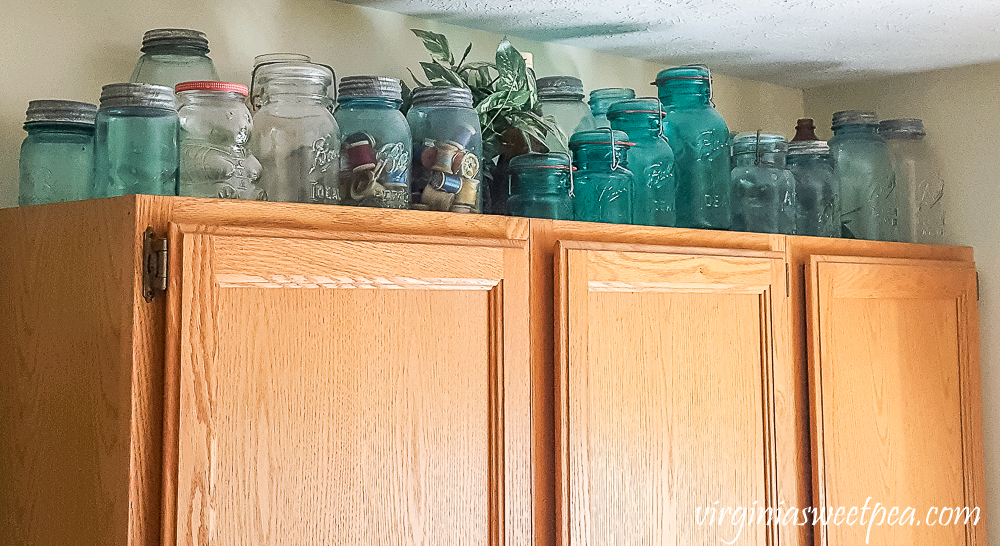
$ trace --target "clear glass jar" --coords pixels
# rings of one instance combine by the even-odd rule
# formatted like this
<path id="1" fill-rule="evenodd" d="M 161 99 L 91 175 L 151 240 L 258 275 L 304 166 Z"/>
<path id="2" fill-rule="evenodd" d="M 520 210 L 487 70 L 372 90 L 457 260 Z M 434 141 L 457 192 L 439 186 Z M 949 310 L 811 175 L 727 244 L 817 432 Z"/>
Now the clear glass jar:
<path id="1" fill-rule="evenodd" d="M 571 192 L 572 178 L 570 158 L 566 153 L 529 153 L 512 158 L 509 165 L 511 186 L 511 195 L 508 201 L 509 214 L 514 216 L 563 220 L 574 220 L 574 213 Z"/>
<path id="2" fill-rule="evenodd" d="M 92 195 L 92 169 L 95 122 L 97 105 L 73 101 L 53 100 L 36 100 L 29 103 L 24 128 L 28 133 L 20 148 L 19 167 L 19 197 L 18 202 L 20 206 L 87 199 Z"/>
<path id="3" fill-rule="evenodd" d="M 177 195 L 179 172 L 179 123 L 173 89 L 169 87 L 139 83 L 106 84 L 103 88 L 95 125 L 94 170 L 95 197 L 111 197 L 132 194 Z"/>
<path id="4" fill-rule="evenodd" d="M 732 188 L 732 230 L 769 233 L 794 234 L 796 222 L 795 193 L 795 178 L 786 166 L 787 140 L 781 135 L 751 132 L 738 134 L 734 140 L 733 151 L 737 163 L 731 174 Z"/>
<path id="5" fill-rule="evenodd" d="M 895 175 L 899 226 L 899 239 L 903 241 L 926 244 L 944 244 L 945 224 L 943 203 L 944 191 L 944 181 L 936 167 L 933 154 L 924 140 L 926 133 L 921 119 L 894 119 L 880 122 L 879 133 L 886 139 Z"/>
<path id="6" fill-rule="evenodd" d="M 888 148 L 884 139 L 877 133 L 878 119 L 875 113 L 870 111 L 841 111 L 833 115 L 833 127 L 834 136 L 829 142 L 836 183 L 840 190 L 842 236 L 848 238 L 890 241 L 898 240 L 896 197 L 894 193 L 895 180 Z"/>
<path id="7" fill-rule="evenodd" d="M 236 83 L 212 81 L 195 81 L 178 84 L 175 89 L 179 104 L 180 138 L 180 161 L 179 194 L 184 196 L 252 200 L 267 200 L 267 194 L 255 184 L 261 173 L 261 165 L 249 151 L 247 146 L 253 127 L 251 116 L 245 102 L 248 92 L 246 86 Z"/>
<path id="8" fill-rule="evenodd" d="M 841 231 L 840 218 L 839 197 L 827 142 L 819 140 L 791 141 L 788 146 L 787 163 L 795 178 L 796 214 L 796 234 L 810 236 L 839 237 Z"/>
<path id="9" fill-rule="evenodd" d="M 264 90 L 262 108 L 254 115 L 250 149 L 262 165 L 261 176 L 257 184 L 266 192 L 269 201 L 327 204 L 339 204 L 341 200 L 338 179 L 340 163 L 340 129 L 329 108 L 328 88 L 333 82 L 333 73 L 328 67 L 307 63 L 275 63 L 260 67 L 256 75 Z"/>
<path id="10" fill-rule="evenodd" d="M 676 226 L 675 202 L 677 185 L 674 170 L 674 155 L 665 135 L 662 121 L 664 114 L 658 99 L 633 99 L 615 102 L 606 113 L 613 129 L 623 131 L 634 145 L 628 152 L 628 165 L 635 178 L 632 199 L 633 206 L 632 223 L 640 225 L 663 226 Z"/>
<path id="11" fill-rule="evenodd" d="M 410 205 L 410 174 L 412 143 L 409 125 L 399 109 L 402 101 L 400 80 L 394 78 L 377 76 L 352 76 L 341 79 L 339 90 L 339 99 L 335 117 L 344 136 L 341 152 L 341 194 L 344 204 L 399 209 L 408 209 Z"/>
<path id="12" fill-rule="evenodd" d="M 715 109 L 712 100 L 710 70 L 703 66 L 692 65 L 665 69 L 658 74 L 655 82 L 660 100 L 667 113 L 665 119 L 667 136 L 674 154 L 677 188 L 677 227 L 717 229 L 729 229 L 731 222 L 730 199 L 730 176 L 729 131 L 723 118 Z"/>
<path id="13" fill-rule="evenodd" d="M 481 162 L 483 146 L 481 128 L 477 112 L 473 109 L 472 95 L 470 89 L 454 87 L 421 87 L 413 90 L 411 107 L 406 116 L 411 132 L 414 145 L 411 176 L 411 209 L 481 213 L 483 204 Z"/>
<path id="14" fill-rule="evenodd" d="M 537 79 L 537 89 L 540 109 L 543 116 L 550 116 L 555 120 L 555 124 L 562 134 L 548 134 L 544 143 L 550 152 L 568 152 L 568 140 L 575 132 L 594 130 L 596 126 L 590 108 L 583 101 L 584 95 L 582 81 L 578 78 L 570 76 L 548 76 Z"/>
<path id="15" fill-rule="evenodd" d="M 632 195 L 634 180 L 632 172 L 628 170 L 627 150 L 635 144 L 627 141 L 627 134 L 621 131 L 606 129 L 574 133 L 569 144 L 573 152 L 573 164 L 577 170 L 574 176 L 573 198 L 575 219 L 585 221 L 631 224 L 632 220 Z"/>
<path id="16" fill-rule="evenodd" d="M 311 58 L 307 55 L 295 53 L 270 53 L 268 54 L 257 55 L 254 59 L 253 69 L 251 75 L 251 85 L 249 91 L 248 106 L 252 114 L 259 110 L 263 105 L 262 95 L 263 89 L 259 81 L 257 74 L 259 68 L 264 65 L 289 62 L 294 63 L 311 63 Z"/>
<path id="17" fill-rule="evenodd" d="M 210 81 L 220 79 L 212 61 L 207 55 L 209 50 L 207 37 L 203 32 L 185 29 L 157 29 L 147 31 L 143 37 L 141 50 L 143 54 L 138 61 L 130 79 L 134 83 L 145 83 L 166 86 L 172 89 L 179 83 L 190 81 Z"/>
<path id="18" fill-rule="evenodd" d="M 607 116 L 608 108 L 617 101 L 635 99 L 635 90 L 628 88 L 603 88 L 590 91 L 589 102 L 590 107 L 594 120 L 594 128 L 610 128 L 611 124 Z"/>

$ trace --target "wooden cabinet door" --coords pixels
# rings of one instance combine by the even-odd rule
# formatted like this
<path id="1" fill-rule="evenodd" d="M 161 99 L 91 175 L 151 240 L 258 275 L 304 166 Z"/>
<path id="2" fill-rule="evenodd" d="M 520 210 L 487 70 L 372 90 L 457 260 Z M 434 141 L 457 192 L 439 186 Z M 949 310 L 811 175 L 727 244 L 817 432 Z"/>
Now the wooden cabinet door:
<path id="1" fill-rule="evenodd" d="M 777 508 L 779 489 L 775 443 L 773 369 L 790 363 L 785 262 L 781 253 L 668 248 L 562 242 L 556 260 L 556 329 L 559 378 L 558 422 L 561 427 L 559 541 L 564 545 L 730 544 L 753 545 L 777 544 L 779 527 L 775 521 L 741 525 L 729 510 Z"/>
<path id="2" fill-rule="evenodd" d="M 172 225 L 168 322 L 175 330 L 168 333 L 165 453 L 164 544 L 397 544 L 401 545 L 524 544 L 531 543 L 527 283 L 527 240 L 493 240 Z"/>
<path id="3" fill-rule="evenodd" d="M 973 263 L 813 256 L 807 272 L 808 304 L 816 507 L 840 520 L 816 527 L 817 545 L 985 545 L 984 527 L 968 522 L 961 509 L 970 508 L 973 520 L 983 503 L 976 285 Z"/>

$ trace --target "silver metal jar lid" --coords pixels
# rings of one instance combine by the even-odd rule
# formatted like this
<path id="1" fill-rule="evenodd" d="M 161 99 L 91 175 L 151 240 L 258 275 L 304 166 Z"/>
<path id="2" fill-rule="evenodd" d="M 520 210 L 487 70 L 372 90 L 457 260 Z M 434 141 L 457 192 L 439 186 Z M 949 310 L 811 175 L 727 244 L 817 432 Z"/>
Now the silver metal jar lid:
<path id="1" fill-rule="evenodd" d="M 926 135 L 922 120 L 914 118 L 903 118 L 901 119 L 884 120 L 879 123 L 879 134 L 888 139 L 918 139 Z"/>
<path id="2" fill-rule="evenodd" d="M 89 103 L 65 100 L 34 100 L 29 102 L 26 114 L 25 124 L 32 123 L 63 123 L 87 126 L 95 125 L 97 106 Z"/>
<path id="3" fill-rule="evenodd" d="M 141 83 L 118 83 L 106 85 L 102 89 L 100 104 L 101 109 L 128 107 L 143 107 L 169 109 L 175 109 L 175 100 L 174 91 L 171 87 Z"/>
<path id="4" fill-rule="evenodd" d="M 828 142 L 820 140 L 812 141 L 793 141 L 788 143 L 788 155 L 829 155 L 830 151 Z"/>
<path id="5" fill-rule="evenodd" d="M 169 48 L 184 49 L 202 53 L 209 53 L 209 43 L 206 34 L 200 31 L 187 29 L 154 29 L 145 32 L 142 41 L 141 51 L 146 54 L 150 49 L 163 48 Z"/>
<path id="6" fill-rule="evenodd" d="M 370 97 L 401 101 L 402 95 L 400 80 L 389 77 L 365 75 L 361 76 L 351 76 L 343 77 L 339 84 L 339 95 L 340 99 L 359 97 Z"/>
<path id="7" fill-rule="evenodd" d="M 835 129 L 844 125 L 878 125 L 879 121 L 875 111 L 846 110 L 848 111 L 840 111 L 833 114 L 832 127 Z"/>
<path id="8" fill-rule="evenodd" d="M 584 99 L 584 94 L 582 79 L 572 76 L 547 76 L 537 79 L 536 85 L 539 98 L 555 98 Z"/>
<path id="9" fill-rule="evenodd" d="M 445 87 L 432 86 L 428 87 L 419 87 L 413 90 L 412 95 L 412 106 L 441 106 L 473 108 L 473 99 L 471 91 L 467 88 L 459 87 Z"/>

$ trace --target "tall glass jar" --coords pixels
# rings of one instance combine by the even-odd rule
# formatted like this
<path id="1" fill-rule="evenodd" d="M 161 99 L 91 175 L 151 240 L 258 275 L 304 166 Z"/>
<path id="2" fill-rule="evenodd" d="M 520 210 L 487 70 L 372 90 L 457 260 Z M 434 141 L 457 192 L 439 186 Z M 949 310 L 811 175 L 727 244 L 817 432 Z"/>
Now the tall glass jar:
<path id="1" fill-rule="evenodd" d="M 340 162 L 340 129 L 329 108 L 328 88 L 333 82 L 333 72 L 327 67 L 306 63 L 276 63 L 261 67 L 256 74 L 265 90 L 262 107 L 253 117 L 254 131 L 251 138 L 251 150 L 263 166 L 258 184 L 272 201 L 324 204 L 339 204 L 341 200 L 338 181 Z"/>
<path id="2" fill-rule="evenodd" d="M 732 230 L 787 234 L 794 234 L 796 222 L 795 193 L 795 178 L 786 166 L 787 140 L 781 135 L 751 132 L 738 134 L 734 140 L 733 151 L 737 164 L 731 173 L 732 187 Z"/>
<path id="3" fill-rule="evenodd" d="M 894 192 L 895 180 L 888 148 L 884 139 L 878 135 L 878 118 L 873 111 L 840 111 L 833 115 L 833 127 L 834 136 L 829 142 L 836 183 L 840 189 L 842 236 L 850 238 L 891 241 L 898 240 L 896 196 Z"/>
<path id="4" fill-rule="evenodd" d="M 682 227 L 717 229 L 728 229 L 731 223 L 730 200 L 730 178 L 729 131 L 723 118 L 715 109 L 712 101 L 710 72 L 707 67 L 691 65 L 667 69 L 660 72 L 655 82 L 660 100 L 666 111 L 666 132 L 674 154 L 677 183 L 677 226 Z"/>
<path id="5" fill-rule="evenodd" d="M 633 99 L 613 103 L 607 113 L 612 128 L 626 133 L 628 139 L 636 145 L 628 151 L 628 164 L 635 177 L 632 200 L 633 206 L 632 223 L 641 225 L 662 226 L 676 226 L 675 200 L 677 187 L 674 171 L 674 155 L 665 135 L 662 121 L 664 114 L 658 99 Z"/>
<path id="6" fill-rule="evenodd" d="M 95 125 L 94 170 L 95 197 L 111 197 L 132 194 L 177 195 L 179 168 L 179 121 L 175 107 L 174 90 L 170 87 L 137 83 L 108 84 L 103 87 Z"/>
<path id="7" fill-rule="evenodd" d="M 926 133 L 921 119 L 895 119 L 880 122 L 879 132 L 887 141 L 895 175 L 897 200 L 899 207 L 899 238 L 903 241 L 927 244 L 944 244 L 945 223 L 943 203 L 944 191 L 944 182 L 936 167 L 933 154 L 924 140 Z"/>
<path id="8" fill-rule="evenodd" d="M 633 173 L 627 169 L 628 163 L 627 151 L 635 145 L 627 140 L 627 134 L 621 131 L 607 129 L 578 132 L 571 137 L 569 145 L 573 153 L 573 164 L 576 169 L 573 191 L 574 213 L 576 220 L 628 224 L 632 223 L 632 195 L 634 184 Z"/>
<path id="9" fill-rule="evenodd" d="M 132 74 L 130 81 L 134 83 L 144 83 L 167 86 L 172 89 L 179 83 L 198 80 L 207 81 L 220 79 L 212 61 L 207 55 L 209 50 L 207 37 L 203 32 L 185 29 L 156 29 L 147 31 L 143 37 L 141 50 L 143 54 L 138 61 Z"/>
<path id="10" fill-rule="evenodd" d="M 248 150 L 247 146 L 253 127 L 251 115 L 245 103 L 248 91 L 246 86 L 236 83 L 212 81 L 194 81 L 178 84 L 175 89 L 179 104 L 180 138 L 180 162 L 179 195 L 198 197 L 255 200 L 267 200 L 267 194 L 255 184 L 261 173 L 261 164 Z"/>
<path id="11" fill-rule="evenodd" d="M 825 141 L 817 140 L 791 141 L 788 146 L 787 163 L 795 178 L 796 216 L 796 234 L 810 236 L 839 237 L 841 228 L 840 223 L 839 197 L 830 157 L 829 145 Z"/>
<path id="12" fill-rule="evenodd" d="M 295 53 L 270 53 L 255 56 L 251 78 L 251 85 L 249 91 L 248 107 L 250 108 L 252 114 L 259 110 L 263 105 L 263 88 L 258 78 L 257 73 L 260 67 L 271 64 L 290 62 L 293 63 L 311 63 L 311 58 L 307 55 Z"/>
<path id="13" fill-rule="evenodd" d="M 411 209 L 479 213 L 482 209 L 482 133 L 478 115 L 472 106 L 472 93 L 468 88 L 448 87 L 422 87 L 413 90 L 411 107 L 406 116 L 411 132 L 414 145 L 411 176 Z"/>
<path id="14" fill-rule="evenodd" d="M 28 133 L 20 148 L 19 169 L 19 205 L 23 206 L 65 201 L 82 200 L 92 196 L 92 169 L 95 122 L 97 105 L 73 101 L 55 100 L 37 100 L 29 102 L 24 128 Z"/>
<path id="15" fill-rule="evenodd" d="M 529 153 L 511 158 L 510 165 L 511 196 L 508 202 L 509 214 L 514 216 L 563 220 L 574 220 L 573 202 L 571 195 L 572 175 L 569 155 L 561 153 Z"/>
<path id="16" fill-rule="evenodd" d="M 592 130 L 596 128 L 591 109 L 583 102 L 584 94 L 582 81 L 578 78 L 570 76 L 548 76 L 537 79 L 537 89 L 541 113 L 545 116 L 553 116 L 555 124 L 562 134 L 548 134 L 544 143 L 550 152 L 568 152 L 567 141 L 575 132 Z"/>
<path id="17" fill-rule="evenodd" d="M 611 124 L 607 116 L 608 108 L 617 101 L 635 99 L 635 90 L 628 88 L 603 88 L 590 91 L 589 102 L 590 107 L 594 120 L 595 128 L 610 128 Z"/>
<path id="18" fill-rule="evenodd" d="M 409 127 L 405 118 L 399 110 L 402 101 L 400 80 L 394 78 L 377 76 L 352 76 L 343 78 L 340 83 L 338 106 L 335 112 L 335 117 L 344 136 L 341 151 L 341 194 L 344 204 L 387 208 L 408 209 L 410 205 L 410 172 L 412 141 Z"/>

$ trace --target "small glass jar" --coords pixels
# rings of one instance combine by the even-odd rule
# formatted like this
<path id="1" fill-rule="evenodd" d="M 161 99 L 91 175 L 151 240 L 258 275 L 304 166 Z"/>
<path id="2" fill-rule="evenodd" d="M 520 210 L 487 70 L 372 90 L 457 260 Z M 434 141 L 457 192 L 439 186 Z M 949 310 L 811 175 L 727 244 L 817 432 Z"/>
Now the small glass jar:
<path id="1" fill-rule="evenodd" d="M 143 36 L 141 50 L 143 54 L 138 61 L 130 79 L 134 83 L 145 83 L 166 86 L 172 89 L 179 83 L 190 81 L 210 81 L 219 79 L 212 60 L 207 56 L 209 49 L 207 37 L 203 32 L 185 29 L 157 29 L 147 31 Z"/>
<path id="2" fill-rule="evenodd" d="M 632 199 L 633 204 L 632 223 L 640 225 L 663 226 L 676 226 L 675 202 L 677 186 L 674 171 L 674 155 L 665 135 L 662 121 L 664 114 L 658 99 L 633 99 L 613 103 L 607 113 L 612 128 L 626 133 L 628 140 L 636 144 L 628 152 L 628 164 L 635 177 L 635 183 Z"/>
<path id="3" fill-rule="evenodd" d="M 254 115 L 250 149 L 262 166 L 261 174 L 258 184 L 266 193 L 269 201 L 323 204 L 339 204 L 341 200 L 338 179 L 340 164 L 340 129 L 329 107 L 328 87 L 333 84 L 333 73 L 329 68 L 311 63 L 289 63 L 266 64 L 258 69 L 256 76 L 264 89 L 262 108 Z"/>
<path id="4" fill-rule="evenodd" d="M 926 133 L 921 119 L 895 119 L 879 122 L 879 133 L 887 142 L 895 176 L 899 226 L 899 238 L 903 241 L 926 244 L 944 244 L 945 221 L 943 204 L 944 182 L 936 167 L 933 154 L 924 140 Z"/>
<path id="5" fill-rule="evenodd" d="M 413 90 L 412 106 L 406 116 L 411 132 L 414 145 L 411 176 L 411 209 L 479 213 L 482 209 L 482 134 L 478 115 L 472 106 L 472 95 L 470 89 L 454 87 L 421 87 Z"/>
<path id="6" fill-rule="evenodd" d="M 548 134 L 544 143 L 550 152 L 568 152 L 567 141 L 574 133 L 596 129 L 595 122 L 590 108 L 583 102 L 584 94 L 582 81 L 578 78 L 570 76 L 548 76 L 537 79 L 537 89 L 541 114 L 554 118 L 556 126 L 562 134 Z"/>
<path id="7" fill-rule="evenodd" d="M 179 102 L 180 140 L 180 163 L 179 194 L 184 196 L 252 200 L 267 200 L 267 194 L 255 184 L 261 173 L 261 164 L 246 148 L 253 126 L 251 116 L 245 102 L 248 92 L 246 86 L 236 83 L 212 81 L 194 81 L 177 84 L 175 91 Z"/>
<path id="8" fill-rule="evenodd" d="M 267 54 L 257 55 L 254 59 L 253 69 L 251 75 L 251 85 L 249 91 L 248 106 L 252 114 L 257 112 L 263 105 L 262 95 L 263 93 L 263 87 L 260 82 L 257 73 L 259 68 L 264 65 L 288 62 L 295 63 L 311 63 L 311 58 L 307 55 L 295 53 L 271 53 Z"/>
<path id="9" fill-rule="evenodd" d="M 352 76 L 341 79 L 339 90 L 339 99 L 335 117 L 343 135 L 340 181 L 343 203 L 349 205 L 402 209 L 408 209 L 410 205 L 410 174 L 412 142 L 409 125 L 399 109 L 402 101 L 400 80 L 394 78 L 377 76 Z"/>
<path id="10" fill-rule="evenodd" d="M 811 118 L 802 118 L 797 120 L 796 133 L 790 142 L 813 141 L 817 141 L 819 140 L 815 133 L 815 129 L 814 120 Z"/>
<path id="11" fill-rule="evenodd" d="M 714 229 L 729 229 L 731 222 L 730 199 L 730 174 L 729 131 L 724 120 L 712 103 L 710 70 L 705 66 L 691 65 L 662 70 L 657 76 L 655 84 L 658 88 L 658 96 L 666 112 L 666 132 L 674 154 L 677 185 L 677 226 L 682 227 Z"/>
<path id="12" fill-rule="evenodd" d="M 87 199 L 92 195 L 92 169 L 95 122 L 97 105 L 73 101 L 55 100 L 36 100 L 29 102 L 24 128 L 28 133 L 20 148 L 19 169 L 19 197 L 18 202 L 20 206 Z"/>
<path id="13" fill-rule="evenodd" d="M 511 186 L 511 195 L 508 201 L 509 214 L 513 216 L 562 220 L 574 220 L 573 202 L 571 197 L 572 175 L 569 155 L 560 153 L 529 153 L 512 158 L 509 166 Z"/>
<path id="14" fill-rule="evenodd" d="M 628 224 L 632 222 L 632 194 L 634 183 L 634 176 L 627 168 L 627 150 L 635 145 L 627 140 L 627 134 L 621 131 L 608 129 L 578 132 L 571 137 L 569 145 L 573 153 L 573 164 L 576 169 L 573 191 L 574 213 L 576 220 Z"/>
<path id="15" fill-rule="evenodd" d="M 788 146 L 787 163 L 795 178 L 796 216 L 796 234 L 809 236 L 840 237 L 840 221 L 839 196 L 831 162 L 828 142 L 819 140 L 791 141 Z"/>
<path id="16" fill-rule="evenodd" d="M 796 222 L 795 193 L 795 178 L 786 166 L 787 140 L 781 135 L 751 132 L 737 134 L 733 144 L 733 152 L 737 163 L 731 174 L 732 186 L 732 230 L 787 234 L 794 234 Z"/>
<path id="17" fill-rule="evenodd" d="M 878 134 L 878 119 L 874 111 L 841 111 L 833 115 L 833 127 L 834 136 L 829 142 L 834 172 L 840 192 L 842 237 L 872 240 L 898 241 L 898 234 L 896 197 L 894 193 L 895 178 L 886 141 Z"/>
<path id="18" fill-rule="evenodd" d="M 635 98 L 635 91 L 628 88 L 603 88 L 590 91 L 589 102 L 590 107 L 594 120 L 594 128 L 610 128 L 611 124 L 607 116 L 608 108 L 616 102 Z"/>
<path id="19" fill-rule="evenodd" d="M 103 86 L 95 127 L 94 164 L 95 197 L 111 197 L 132 194 L 177 195 L 179 168 L 179 122 L 173 89 L 169 87 L 139 83 L 122 83 Z"/>

